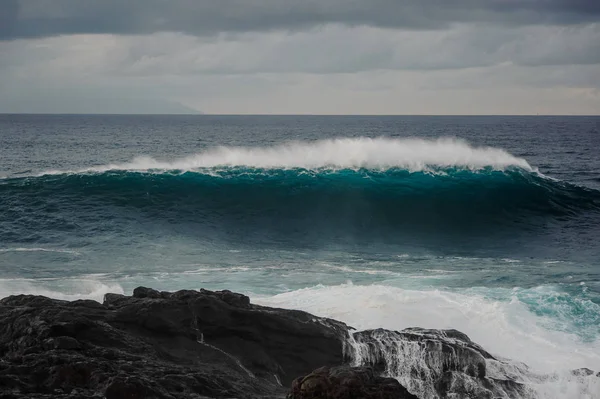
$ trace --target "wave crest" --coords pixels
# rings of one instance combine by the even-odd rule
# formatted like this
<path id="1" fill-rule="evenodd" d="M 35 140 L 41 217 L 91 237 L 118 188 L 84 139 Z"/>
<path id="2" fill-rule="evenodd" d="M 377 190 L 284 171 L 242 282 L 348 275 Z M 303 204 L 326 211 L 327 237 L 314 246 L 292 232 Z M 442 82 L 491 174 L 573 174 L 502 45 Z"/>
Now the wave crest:
<path id="1" fill-rule="evenodd" d="M 288 144 L 266 148 L 218 148 L 174 162 L 160 162 L 149 158 L 119 165 L 107 165 L 74 173 L 60 172 L 56 175 L 21 176 L 0 180 L 0 222 L 5 222 L 6 229 L 0 236 L 8 244 L 44 240 L 41 232 L 57 232 L 62 235 L 73 231 L 92 236 L 103 230 L 114 232 L 116 225 L 128 237 L 138 228 L 128 223 L 131 218 L 150 223 L 166 223 L 202 240 L 218 240 L 279 245 L 323 245 L 327 243 L 387 243 L 429 248 L 479 246 L 482 240 L 491 243 L 519 237 L 534 231 L 548 235 L 548 227 L 578 224 L 580 228 L 595 231 L 600 213 L 600 192 L 548 178 L 538 173 L 525 161 L 498 149 L 472 147 L 462 141 L 443 139 L 434 141 L 360 138 Z"/>
<path id="2" fill-rule="evenodd" d="M 118 164 L 110 164 L 83 169 L 77 172 L 104 172 L 112 170 L 143 171 L 187 171 L 223 167 L 244 167 L 268 169 L 293 169 L 298 168 L 310 170 L 336 169 L 364 169 L 375 170 L 402 169 L 414 172 L 451 168 L 471 170 L 489 169 L 498 170 L 515 167 L 530 171 L 534 170 L 525 159 L 516 157 L 501 149 L 488 147 L 475 147 L 462 140 L 450 138 L 442 138 L 435 140 L 411 139 L 371 138 L 360 137 L 323 140 L 312 142 L 292 142 L 269 147 L 216 147 L 191 156 L 171 161 L 162 161 L 146 156 L 138 157 L 129 162 Z M 65 171 L 48 171 L 43 174 L 59 174 Z"/>

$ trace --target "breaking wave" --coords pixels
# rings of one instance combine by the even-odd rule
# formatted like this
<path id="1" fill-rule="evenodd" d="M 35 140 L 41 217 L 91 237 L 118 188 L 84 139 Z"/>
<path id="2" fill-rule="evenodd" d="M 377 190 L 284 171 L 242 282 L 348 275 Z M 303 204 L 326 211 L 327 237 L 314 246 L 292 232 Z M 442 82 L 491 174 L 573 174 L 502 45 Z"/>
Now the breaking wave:
<path id="1" fill-rule="evenodd" d="M 368 169 L 373 170 L 404 169 L 412 172 L 452 168 L 475 170 L 487 168 L 502 170 L 509 167 L 517 167 L 530 171 L 534 170 L 525 160 L 514 156 L 501 149 L 486 147 L 473 147 L 463 140 L 443 138 L 437 140 L 374 138 L 347 138 L 324 140 L 309 142 L 294 142 L 268 147 L 216 147 L 195 155 L 172 161 L 162 161 L 146 156 L 135 158 L 132 162 L 110 164 L 82 169 L 76 172 L 104 172 L 112 170 L 145 171 L 190 171 L 216 168 L 245 167 L 251 169 L 305 169 L 313 171 L 327 169 Z M 63 170 L 45 171 L 43 174 L 62 174 Z"/>
<path id="2" fill-rule="evenodd" d="M 288 241 L 300 244 L 307 241 L 348 241 L 348 237 L 363 240 L 421 241 L 442 235 L 487 234 L 492 237 L 508 229 L 542 228 L 550 222 L 561 222 L 590 212 L 600 213 L 600 192 L 548 178 L 540 174 L 525 161 L 499 149 L 473 147 L 462 141 L 446 139 L 433 141 L 359 138 L 331 140 L 258 148 L 219 147 L 185 159 L 166 162 L 141 157 L 129 163 L 100 166 L 74 172 L 49 171 L 37 176 L 21 176 L 0 180 L 0 221 L 14 228 L 5 231 L 2 238 L 9 243 L 40 241 L 39 237 L 31 237 L 31 232 L 84 230 L 87 223 L 96 235 L 99 227 L 111 220 L 140 220 L 186 226 L 186 233 L 206 237 L 226 237 L 239 241 L 257 238 L 262 242 Z M 19 230 L 28 235 L 25 241 Z"/>

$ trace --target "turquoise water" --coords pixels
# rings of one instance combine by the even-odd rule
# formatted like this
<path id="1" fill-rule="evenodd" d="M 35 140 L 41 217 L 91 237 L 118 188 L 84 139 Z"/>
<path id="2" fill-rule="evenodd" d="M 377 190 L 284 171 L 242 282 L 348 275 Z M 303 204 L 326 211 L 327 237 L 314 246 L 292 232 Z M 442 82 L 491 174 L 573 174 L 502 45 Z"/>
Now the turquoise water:
<path id="1" fill-rule="evenodd" d="M 250 294 L 254 302 L 304 310 L 342 320 L 358 328 L 457 328 L 497 355 L 528 363 L 534 371 L 564 373 L 585 366 L 600 371 L 600 158 L 600 117 L 407 117 L 17 116 L 3 115 L 0 124 L 0 297 L 27 292 L 68 299 L 85 297 L 100 300 L 105 292 L 129 292 L 140 284 L 168 290 L 187 288 L 229 289 Z M 563 397 L 587 397 L 585 383 L 564 377 L 558 379 Z"/>

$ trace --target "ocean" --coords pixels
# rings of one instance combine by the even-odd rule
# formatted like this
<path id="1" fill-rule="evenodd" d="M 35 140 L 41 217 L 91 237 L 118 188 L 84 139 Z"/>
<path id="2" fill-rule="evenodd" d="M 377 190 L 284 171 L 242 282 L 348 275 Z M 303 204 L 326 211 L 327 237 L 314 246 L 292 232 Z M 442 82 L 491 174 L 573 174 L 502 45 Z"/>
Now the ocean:
<path id="1" fill-rule="evenodd" d="M 192 289 L 228 289 L 249 295 L 254 303 L 302 310 L 343 321 L 358 329 L 422 327 L 458 329 L 495 355 L 513 360 L 517 376 L 523 361 L 532 372 L 551 376 L 527 381 L 535 386 L 540 397 L 600 398 L 599 383 L 571 376 L 570 370 L 586 367 L 600 372 L 600 117 L 492 116 L 152 116 L 0 115 L 0 297 L 23 293 L 39 294 L 61 299 L 89 298 L 100 301 L 106 292 L 127 293 L 141 285 L 163 290 Z"/>

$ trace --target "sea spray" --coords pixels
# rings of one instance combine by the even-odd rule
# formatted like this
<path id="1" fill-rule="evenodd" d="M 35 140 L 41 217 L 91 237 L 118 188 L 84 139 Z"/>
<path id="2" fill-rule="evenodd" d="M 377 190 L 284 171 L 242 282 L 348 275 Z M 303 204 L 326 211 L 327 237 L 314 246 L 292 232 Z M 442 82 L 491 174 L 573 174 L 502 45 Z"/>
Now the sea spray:
<path id="1" fill-rule="evenodd" d="M 504 289 L 505 298 L 499 299 L 500 289 L 489 288 L 458 292 L 443 290 L 408 290 L 390 286 L 345 284 L 338 286 L 318 286 L 260 298 L 256 302 L 266 305 L 304 310 L 318 315 L 341 320 L 358 329 L 349 339 L 346 346 L 346 357 L 356 365 L 373 365 L 382 373 L 396 378 L 411 391 L 424 397 L 435 397 L 435 383 L 448 366 L 463 371 L 468 375 L 478 376 L 477 368 L 466 371 L 465 366 L 484 363 L 486 377 L 496 381 L 492 390 L 498 397 L 598 399 L 600 379 L 594 375 L 573 374 L 573 370 L 588 368 L 596 372 L 600 371 L 600 343 L 597 336 L 590 342 L 586 334 L 579 336 L 567 331 L 553 330 L 550 321 L 554 320 L 557 329 L 569 323 L 577 323 L 581 315 L 576 311 L 571 314 L 564 313 L 560 302 L 561 313 L 538 315 L 535 307 L 519 301 L 520 296 L 530 304 L 535 294 L 546 308 L 546 298 L 550 289 L 537 287 L 520 293 Z M 418 326 L 435 329 L 454 328 L 467 334 L 471 340 L 462 354 L 436 349 L 436 337 L 455 342 L 466 341 L 462 335 L 453 337 L 442 331 L 425 332 L 409 328 Z M 502 380 L 516 381 L 524 385 L 522 390 L 514 391 L 503 385 Z M 591 318 L 598 310 L 597 305 L 588 314 Z M 406 336 L 424 335 L 421 340 Z M 384 328 L 389 330 L 370 330 Z M 585 327 L 593 329 L 594 325 Z"/>
<path id="2" fill-rule="evenodd" d="M 567 370 L 546 374 L 533 371 L 526 364 L 499 357 L 494 357 L 469 339 L 466 335 L 454 330 L 426 330 L 414 328 L 398 332 L 379 329 L 350 333 L 344 348 L 345 357 L 350 360 L 353 366 L 370 366 L 383 375 L 397 379 L 412 393 L 423 398 L 438 399 L 452 393 L 461 397 L 480 397 L 520 399 L 595 399 L 600 393 L 600 376 L 588 369 Z"/>
<path id="3" fill-rule="evenodd" d="M 450 393 L 464 396 L 506 398 L 532 398 L 532 390 L 515 379 L 497 379 L 488 375 L 486 368 L 486 360 L 494 358 L 463 334 L 454 330 L 435 330 L 409 329 L 398 332 L 378 329 L 350 334 L 346 348 L 346 354 L 355 366 L 371 366 L 386 376 L 396 378 L 413 393 L 422 398 L 437 398 Z"/>
<path id="4" fill-rule="evenodd" d="M 516 157 L 501 149 L 488 147 L 474 147 L 463 140 L 452 138 L 443 138 L 432 140 L 413 138 L 407 139 L 375 138 L 359 137 L 322 140 L 311 142 L 290 142 L 269 147 L 232 147 L 220 146 L 207 149 L 198 154 L 170 161 L 159 160 L 148 156 L 140 156 L 129 162 L 110 164 L 85 168 L 69 173 L 94 172 L 105 172 L 110 170 L 135 171 L 190 171 L 215 168 L 245 167 L 260 169 L 292 169 L 297 168 L 310 170 L 337 169 L 363 169 L 384 170 L 393 168 L 404 169 L 415 172 L 433 169 L 454 168 L 474 170 L 489 168 L 496 170 L 503 170 L 509 167 L 518 167 L 528 171 L 534 170 L 525 159 Z M 61 174 L 70 172 L 58 170 L 48 170 L 40 174 Z"/>

